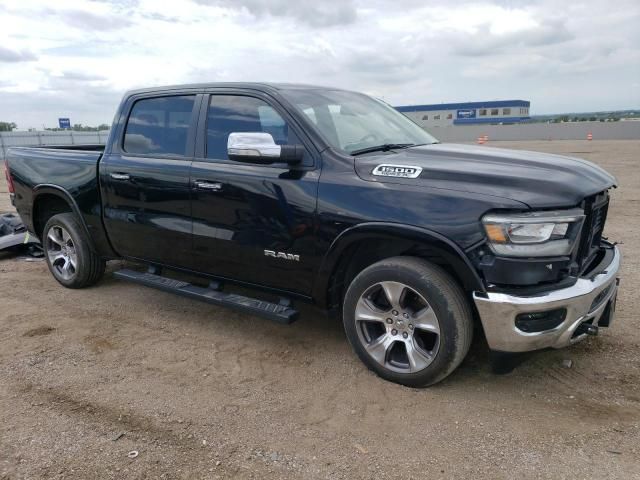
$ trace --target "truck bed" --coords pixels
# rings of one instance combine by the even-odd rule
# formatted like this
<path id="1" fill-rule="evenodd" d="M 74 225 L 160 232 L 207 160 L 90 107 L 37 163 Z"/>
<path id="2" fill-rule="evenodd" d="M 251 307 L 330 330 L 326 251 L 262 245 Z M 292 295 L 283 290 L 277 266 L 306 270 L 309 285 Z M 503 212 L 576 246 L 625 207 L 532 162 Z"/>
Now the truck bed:
<path id="1" fill-rule="evenodd" d="M 93 179 L 97 179 L 97 164 L 103 153 L 104 145 L 78 145 L 68 146 L 59 146 L 15 147 L 10 148 L 7 157 L 10 168 L 16 180 L 25 182 L 29 187 L 33 188 L 41 184 L 53 184 L 66 189 L 78 187 L 78 181 L 81 177 L 85 178 L 89 176 Z"/>
<path id="2" fill-rule="evenodd" d="M 98 165 L 104 150 L 104 145 L 91 144 L 93 145 L 76 145 L 25 147 L 13 147 L 9 149 L 7 159 L 15 187 L 15 207 L 30 231 L 38 234 L 34 219 L 35 201 L 43 195 L 53 195 L 65 199 L 81 217 L 93 237 L 99 242 L 105 237 L 101 220 L 102 209 L 98 177 Z"/>

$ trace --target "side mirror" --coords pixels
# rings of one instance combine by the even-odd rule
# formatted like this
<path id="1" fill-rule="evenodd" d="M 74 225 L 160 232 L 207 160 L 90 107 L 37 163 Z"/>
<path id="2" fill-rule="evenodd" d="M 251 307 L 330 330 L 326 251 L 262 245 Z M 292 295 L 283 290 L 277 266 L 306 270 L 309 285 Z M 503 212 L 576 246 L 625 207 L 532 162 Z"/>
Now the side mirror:
<path id="1" fill-rule="evenodd" d="M 301 145 L 277 145 L 274 140 L 271 134 L 264 132 L 231 132 L 228 137 L 227 150 L 229 159 L 236 161 L 257 164 L 270 164 L 278 162 L 284 162 L 290 165 L 297 165 L 302 161 L 304 150 Z"/>

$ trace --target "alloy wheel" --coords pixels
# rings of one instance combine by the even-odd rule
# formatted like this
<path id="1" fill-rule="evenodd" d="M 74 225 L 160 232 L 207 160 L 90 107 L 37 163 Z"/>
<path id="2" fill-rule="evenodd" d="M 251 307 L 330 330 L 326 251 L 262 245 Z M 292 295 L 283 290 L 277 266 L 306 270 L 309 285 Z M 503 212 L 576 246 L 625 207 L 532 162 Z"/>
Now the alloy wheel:
<path id="1" fill-rule="evenodd" d="M 397 282 L 385 281 L 377 283 L 366 290 L 358 300 L 355 311 L 356 330 L 360 341 L 368 354 L 383 367 L 398 373 L 416 373 L 428 367 L 436 357 L 440 343 L 440 325 L 437 317 L 431 306 L 423 296 L 410 286 Z"/>
<path id="2" fill-rule="evenodd" d="M 46 245 L 46 250 L 49 261 L 52 268 L 61 279 L 70 280 L 76 275 L 78 262 L 76 249 L 73 241 L 66 229 L 60 226 L 55 225 L 47 232 Z"/>

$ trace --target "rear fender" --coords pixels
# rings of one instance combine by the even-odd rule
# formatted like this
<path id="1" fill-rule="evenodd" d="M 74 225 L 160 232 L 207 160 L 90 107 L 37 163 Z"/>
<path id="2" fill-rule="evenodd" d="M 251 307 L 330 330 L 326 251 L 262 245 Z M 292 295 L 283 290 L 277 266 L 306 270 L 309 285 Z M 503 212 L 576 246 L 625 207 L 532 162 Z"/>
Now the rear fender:
<path id="1" fill-rule="evenodd" d="M 61 187 L 59 186 L 48 184 L 42 184 L 34 187 L 34 193 L 31 214 L 31 220 L 29 225 L 27 225 L 31 231 L 37 235 L 41 232 L 35 232 L 34 228 L 35 218 L 35 208 L 38 202 L 38 198 L 46 194 L 57 196 L 66 202 L 69 206 L 71 210 L 76 216 L 82 227 L 89 241 L 90 248 L 93 252 L 97 252 L 92 236 L 89 231 L 87 224 L 76 203 L 71 194 Z"/>

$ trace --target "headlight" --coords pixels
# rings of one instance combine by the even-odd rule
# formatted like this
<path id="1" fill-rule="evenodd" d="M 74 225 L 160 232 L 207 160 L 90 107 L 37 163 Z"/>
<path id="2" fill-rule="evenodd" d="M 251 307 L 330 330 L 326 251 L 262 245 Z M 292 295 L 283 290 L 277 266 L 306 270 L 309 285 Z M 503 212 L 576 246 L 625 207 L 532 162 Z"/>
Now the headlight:
<path id="1" fill-rule="evenodd" d="M 483 217 L 482 221 L 490 247 L 496 255 L 518 257 L 538 257 L 570 255 L 576 243 L 585 217 L 584 213 L 580 208 L 571 210 L 546 212 L 530 212 L 514 214 L 489 214 Z"/>

